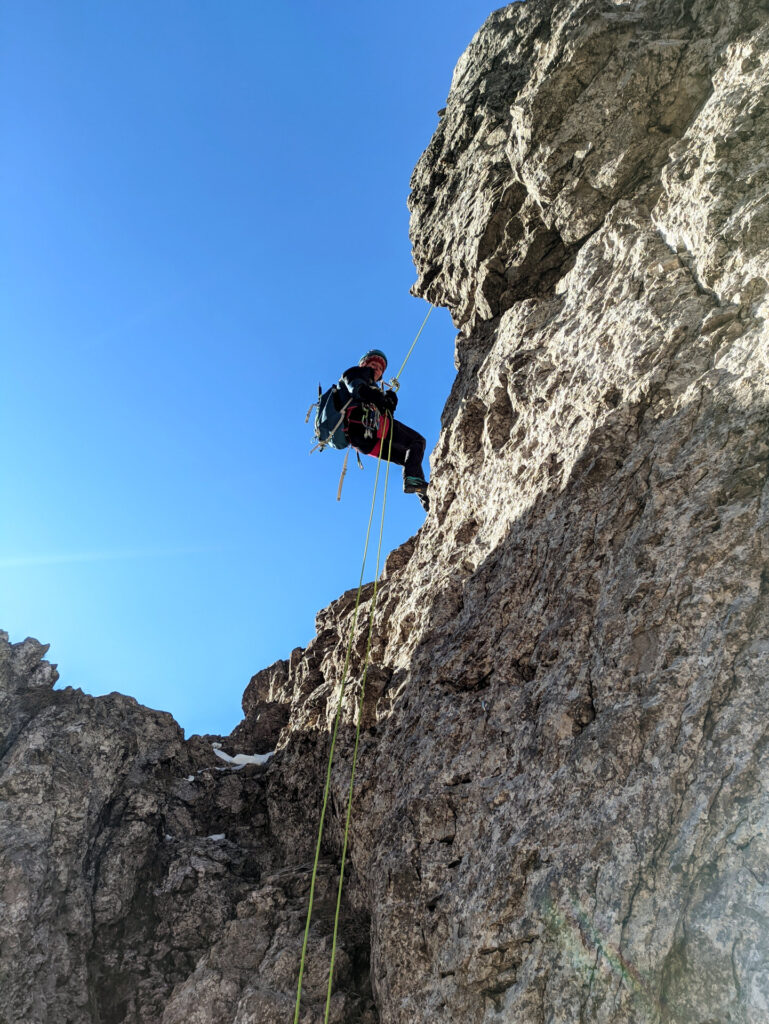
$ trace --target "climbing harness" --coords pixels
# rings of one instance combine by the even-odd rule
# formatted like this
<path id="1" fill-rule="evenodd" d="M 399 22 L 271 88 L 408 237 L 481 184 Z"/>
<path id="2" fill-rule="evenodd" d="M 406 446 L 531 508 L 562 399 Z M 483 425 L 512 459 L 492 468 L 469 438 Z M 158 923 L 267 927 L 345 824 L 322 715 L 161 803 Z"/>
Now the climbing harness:
<path id="1" fill-rule="evenodd" d="M 381 419 L 381 415 L 377 409 L 371 405 L 364 404 L 361 408 L 362 412 L 361 423 L 364 430 L 364 437 L 368 439 L 375 437 L 380 425 Z"/>
<path id="2" fill-rule="evenodd" d="M 373 405 L 365 404 L 361 406 L 360 420 L 353 420 L 351 414 L 354 410 L 348 408 L 353 401 L 352 396 L 343 407 L 341 416 L 334 426 L 330 428 L 330 437 L 326 440 L 320 439 L 311 451 L 311 455 L 318 447 L 322 451 L 325 446 L 329 444 L 336 448 L 347 447 L 340 477 L 337 494 L 337 501 L 341 501 L 342 489 L 347 470 L 350 446 L 344 431 L 348 422 L 354 422 L 360 424 L 364 432 L 364 437 L 371 439 L 377 436 L 383 437 L 380 431 L 385 414 L 379 412 Z M 316 436 L 320 438 L 318 423 L 322 415 L 323 403 L 326 397 L 322 395 L 319 399 L 319 411 L 316 420 Z M 363 464 L 356 448 L 356 456 L 359 469 L 363 470 Z M 344 443 L 335 440 L 335 431 L 343 436 Z M 310 406 L 305 422 L 308 422 L 313 406 Z M 373 448 L 370 454 L 374 455 L 378 453 L 378 448 Z"/>
<path id="3" fill-rule="evenodd" d="M 363 560 L 343 669 L 338 703 L 333 726 L 310 888 L 309 903 L 302 947 L 294 1017 L 294 1024 L 299 1024 L 302 986 L 325 818 L 329 797 L 333 760 L 357 623 L 376 501 L 385 437 L 379 447 L 372 499 L 364 547 Z M 373 625 L 379 582 L 383 535 L 393 437 L 392 414 L 387 412 L 389 443 L 387 455 L 374 583 L 369 616 L 366 646 L 360 694 L 357 706 L 357 720 L 343 841 L 333 932 L 331 956 L 324 1017 L 324 1024 L 328 1024 L 329 1018 L 344 874 L 348 846 L 355 778 L 367 674 L 370 656 Z M 388 385 L 397 392 L 401 375 L 435 306 L 431 306 L 398 373 Z M 339 501 L 347 463 L 346 457 L 341 476 L 337 497 Z"/>

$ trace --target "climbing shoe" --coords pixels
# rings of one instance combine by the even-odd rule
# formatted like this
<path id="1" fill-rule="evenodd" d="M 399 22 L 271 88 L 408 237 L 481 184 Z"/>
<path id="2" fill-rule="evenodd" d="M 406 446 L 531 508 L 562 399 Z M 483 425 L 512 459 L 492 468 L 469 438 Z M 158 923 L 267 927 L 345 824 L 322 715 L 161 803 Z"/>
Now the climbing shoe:
<path id="1" fill-rule="evenodd" d="M 428 484 L 423 478 L 407 476 L 404 479 L 403 489 L 405 493 L 422 493 L 427 491 Z"/>
<path id="2" fill-rule="evenodd" d="M 416 493 L 425 511 L 429 511 L 429 499 L 427 495 L 428 483 L 422 478 L 408 476 L 404 478 L 403 489 L 405 493 Z"/>

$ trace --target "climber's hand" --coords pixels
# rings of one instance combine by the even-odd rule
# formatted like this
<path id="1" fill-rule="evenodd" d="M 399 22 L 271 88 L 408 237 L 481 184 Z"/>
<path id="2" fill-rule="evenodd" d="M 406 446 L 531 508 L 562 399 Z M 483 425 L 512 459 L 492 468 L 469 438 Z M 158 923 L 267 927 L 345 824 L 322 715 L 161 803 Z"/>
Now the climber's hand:
<path id="1" fill-rule="evenodd" d="M 384 397 L 384 400 L 386 411 L 391 413 L 395 411 L 398 403 L 398 395 L 393 391 L 387 391 Z"/>

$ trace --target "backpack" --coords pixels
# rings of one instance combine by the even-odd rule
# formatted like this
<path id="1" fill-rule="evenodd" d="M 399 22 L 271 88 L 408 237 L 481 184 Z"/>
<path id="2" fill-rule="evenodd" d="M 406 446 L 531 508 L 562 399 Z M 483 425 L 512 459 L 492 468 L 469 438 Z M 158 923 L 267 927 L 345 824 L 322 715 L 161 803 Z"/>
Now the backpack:
<path id="1" fill-rule="evenodd" d="M 323 450 L 327 445 L 340 451 L 349 446 L 349 442 L 344 431 L 345 411 L 353 400 L 351 395 L 340 410 L 336 407 L 335 397 L 339 394 L 339 387 L 335 384 L 323 393 L 320 384 L 314 428 L 316 443 L 312 451 L 318 449 Z"/>

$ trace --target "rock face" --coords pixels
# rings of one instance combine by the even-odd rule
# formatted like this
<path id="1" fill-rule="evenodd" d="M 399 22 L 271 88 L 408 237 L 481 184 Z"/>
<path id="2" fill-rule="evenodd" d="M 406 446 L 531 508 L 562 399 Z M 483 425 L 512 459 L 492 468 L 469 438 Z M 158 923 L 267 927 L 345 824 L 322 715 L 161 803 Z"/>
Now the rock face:
<path id="1" fill-rule="evenodd" d="M 528 0 L 493 13 L 459 62 L 441 123 L 414 174 L 410 201 L 418 293 L 450 309 L 457 325 L 456 377 L 432 461 L 432 509 L 420 534 L 389 558 L 376 606 L 331 1020 L 340 1024 L 540 1024 L 758 1024 L 769 1019 L 769 406 L 769 2 Z M 245 718 L 224 749 L 278 750 L 266 767 L 217 768 L 208 741 L 184 742 L 172 720 L 116 695 L 98 699 L 51 688 L 55 675 L 38 643 L 0 644 L 0 1022 L 250 1024 L 291 1019 L 324 771 L 355 599 L 353 590 L 318 614 L 316 639 L 252 679 L 244 697 Z M 372 587 L 366 586 L 352 647 L 304 987 L 301 1024 L 322 1021 L 337 870 Z"/>
<path id="2" fill-rule="evenodd" d="M 4 1024 L 98 1024 L 231 1020 L 238 1002 L 248 1005 L 251 1020 L 289 1019 L 294 1007 L 292 994 L 309 890 L 309 868 L 287 857 L 271 826 L 264 767 L 222 768 L 209 743 L 196 738 L 187 743 L 170 715 L 148 710 L 120 694 L 95 699 L 73 690 L 51 691 L 58 673 L 41 658 L 47 649 L 32 639 L 13 646 L 0 632 L 0 941 L 0 1021 Z M 368 917 L 345 906 L 345 918 L 357 938 L 343 943 L 337 1006 L 364 1021 L 359 1004 L 368 1002 Z M 335 897 L 332 865 L 324 860 L 318 888 L 321 912 L 308 969 L 308 996 L 321 992 L 323 960 L 328 954 L 327 907 Z"/>

